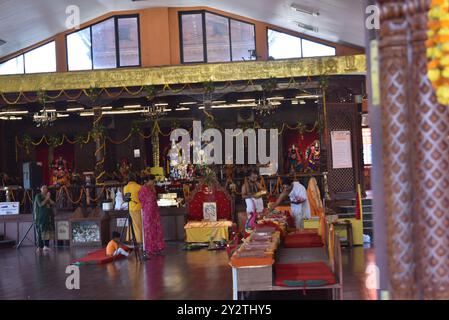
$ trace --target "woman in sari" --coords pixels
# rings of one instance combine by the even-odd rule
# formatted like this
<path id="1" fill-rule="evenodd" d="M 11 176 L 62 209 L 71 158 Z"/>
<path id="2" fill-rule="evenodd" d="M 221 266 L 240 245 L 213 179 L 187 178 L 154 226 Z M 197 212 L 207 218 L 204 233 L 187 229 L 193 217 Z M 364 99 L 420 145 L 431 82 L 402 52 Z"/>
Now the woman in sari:
<path id="1" fill-rule="evenodd" d="M 38 238 L 38 246 L 37 253 L 42 251 L 46 252 L 50 251 L 49 244 L 50 240 L 54 238 L 55 230 L 54 213 L 53 209 L 55 202 L 51 199 L 51 195 L 46 185 L 41 186 L 41 193 L 35 196 L 34 205 L 34 216 L 36 227 L 37 234 Z"/>
<path id="2" fill-rule="evenodd" d="M 162 255 L 162 251 L 164 250 L 165 246 L 161 223 L 159 208 L 157 202 L 157 194 L 155 188 L 155 175 L 150 175 L 146 180 L 144 185 L 140 190 L 138 194 L 140 202 L 142 207 L 144 236 L 144 250 L 147 255 Z"/>

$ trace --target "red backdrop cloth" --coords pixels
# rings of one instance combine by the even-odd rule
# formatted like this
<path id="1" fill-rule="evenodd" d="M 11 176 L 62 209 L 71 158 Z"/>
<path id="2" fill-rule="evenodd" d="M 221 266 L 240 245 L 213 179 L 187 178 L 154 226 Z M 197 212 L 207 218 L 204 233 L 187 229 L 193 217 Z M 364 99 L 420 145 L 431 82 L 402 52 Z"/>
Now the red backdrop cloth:
<path id="1" fill-rule="evenodd" d="M 230 199 L 226 193 L 220 189 L 214 188 L 207 193 L 204 192 L 204 186 L 199 191 L 194 194 L 188 204 L 188 216 L 189 220 L 203 220 L 203 202 L 216 202 L 217 212 L 217 219 L 222 219 L 231 220 L 231 203 Z"/>
<path id="2" fill-rule="evenodd" d="M 43 183 L 48 184 L 51 182 L 51 170 L 50 168 L 51 164 L 48 160 L 49 154 L 49 146 L 46 144 L 41 144 L 36 147 L 36 162 L 42 163 L 42 167 L 43 173 L 42 175 L 43 179 Z M 67 161 L 67 165 L 69 169 L 73 169 L 74 157 L 74 145 L 70 144 L 65 141 L 62 145 L 54 148 L 53 159 L 57 159 L 60 155 Z"/>
<path id="3" fill-rule="evenodd" d="M 298 130 L 294 130 L 286 129 L 283 135 L 283 142 L 284 154 L 287 155 L 289 154 L 289 150 L 294 144 L 299 150 L 299 152 L 302 159 L 306 159 L 306 152 L 308 147 L 315 141 L 320 139 L 319 133 L 315 130 L 311 132 L 305 132 L 302 134 L 299 133 Z M 285 172 L 289 172 L 289 166 L 290 166 L 288 157 L 287 156 L 283 159 L 284 163 L 284 168 Z M 307 167 L 304 162 L 302 167 L 306 168 Z"/>

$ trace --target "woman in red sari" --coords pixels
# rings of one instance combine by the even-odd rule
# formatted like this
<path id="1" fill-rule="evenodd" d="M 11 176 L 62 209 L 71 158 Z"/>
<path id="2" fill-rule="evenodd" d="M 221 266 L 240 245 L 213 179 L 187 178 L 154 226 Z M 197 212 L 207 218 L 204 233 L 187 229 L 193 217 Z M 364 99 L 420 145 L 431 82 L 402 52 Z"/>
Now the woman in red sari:
<path id="1" fill-rule="evenodd" d="M 165 246 L 161 223 L 159 208 L 157 202 L 157 194 L 155 188 L 155 175 L 150 175 L 146 180 L 145 185 L 139 190 L 138 196 L 142 207 L 144 234 L 144 250 L 147 255 L 162 255 L 162 251 L 164 250 Z"/>

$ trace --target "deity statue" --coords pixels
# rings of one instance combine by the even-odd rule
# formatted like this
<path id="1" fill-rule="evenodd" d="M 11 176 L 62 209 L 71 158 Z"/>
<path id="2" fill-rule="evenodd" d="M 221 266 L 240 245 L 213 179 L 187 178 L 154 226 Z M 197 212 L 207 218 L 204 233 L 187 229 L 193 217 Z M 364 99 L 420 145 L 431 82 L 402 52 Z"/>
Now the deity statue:
<path id="1" fill-rule="evenodd" d="M 303 159 L 300 153 L 300 150 L 294 144 L 289 148 L 288 153 L 288 157 L 289 171 L 292 172 L 298 172 L 302 170 L 303 168 Z"/>
<path id="2" fill-rule="evenodd" d="M 125 158 L 120 161 L 120 162 L 118 170 L 119 172 L 119 177 L 121 181 L 127 181 L 128 177 L 132 167 L 127 158 Z"/>
<path id="3" fill-rule="evenodd" d="M 70 185 L 70 181 L 71 179 L 70 174 L 70 170 L 67 161 L 61 156 L 58 157 L 58 158 L 54 160 L 51 166 L 52 178 L 52 185 L 66 186 Z"/>
<path id="4" fill-rule="evenodd" d="M 319 170 L 320 158 L 320 144 L 318 140 L 316 140 L 307 148 L 306 153 L 306 155 L 308 163 L 308 168 L 313 171 L 317 171 Z"/>

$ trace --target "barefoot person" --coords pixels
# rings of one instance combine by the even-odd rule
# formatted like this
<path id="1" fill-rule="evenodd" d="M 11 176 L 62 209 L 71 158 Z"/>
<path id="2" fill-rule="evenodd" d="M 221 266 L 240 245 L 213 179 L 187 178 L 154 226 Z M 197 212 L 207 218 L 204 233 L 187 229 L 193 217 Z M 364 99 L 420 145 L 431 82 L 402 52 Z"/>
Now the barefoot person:
<path id="1" fill-rule="evenodd" d="M 38 238 L 38 247 L 37 251 L 39 252 L 43 251 L 46 252 L 50 251 L 49 244 L 50 240 L 54 239 L 55 229 L 54 217 L 54 213 L 53 209 L 56 203 L 51 199 L 51 195 L 46 185 L 41 186 L 41 192 L 35 196 L 34 205 L 34 216 L 36 227 L 37 234 Z"/>
<path id="2" fill-rule="evenodd" d="M 127 246 L 120 244 L 120 239 L 121 235 L 119 232 L 113 231 L 112 234 L 112 238 L 108 244 L 107 245 L 106 250 L 106 254 L 109 256 L 114 256 L 122 255 L 128 257 L 129 255 L 129 251 L 128 253 L 129 248 Z"/>
<path id="3" fill-rule="evenodd" d="M 262 213 L 264 209 L 264 203 L 262 199 L 259 194 L 263 189 L 261 185 L 257 182 L 258 176 L 258 172 L 254 170 L 249 173 L 248 179 L 243 183 L 241 194 L 246 203 L 247 221 L 244 229 L 250 230 L 254 228 L 255 221 L 258 215 Z"/>
<path id="4" fill-rule="evenodd" d="M 297 179 L 292 180 L 286 179 L 283 184 L 283 190 L 282 192 L 274 204 L 270 204 L 269 208 L 276 208 L 283 201 L 288 198 L 290 199 L 292 216 L 294 216 L 296 229 L 300 230 L 304 228 L 304 219 L 310 218 L 310 207 L 309 202 L 307 196 L 307 192 L 305 188 Z"/>
<path id="5" fill-rule="evenodd" d="M 150 174 L 146 179 L 145 183 L 140 190 L 138 194 L 142 209 L 143 218 L 144 250 L 147 255 L 161 255 L 165 247 L 159 208 L 157 202 L 157 195 L 155 187 L 155 176 Z"/>

